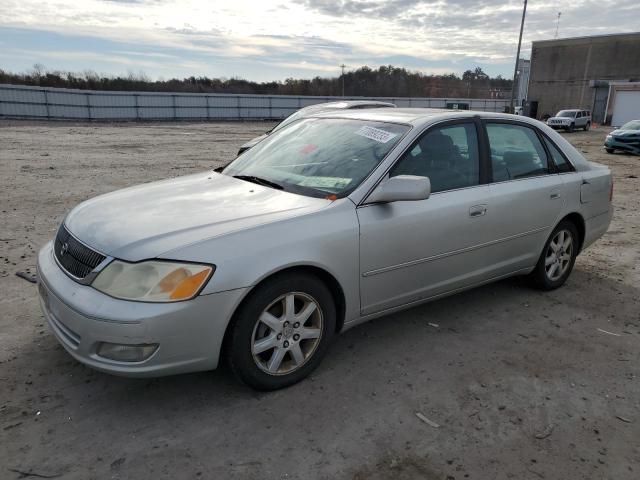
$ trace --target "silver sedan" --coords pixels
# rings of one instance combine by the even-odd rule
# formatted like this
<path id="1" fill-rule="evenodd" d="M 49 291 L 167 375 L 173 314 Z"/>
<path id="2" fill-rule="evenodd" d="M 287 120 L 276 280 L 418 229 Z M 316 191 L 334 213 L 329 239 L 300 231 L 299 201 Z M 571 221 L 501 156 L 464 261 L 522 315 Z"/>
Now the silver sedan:
<path id="1" fill-rule="evenodd" d="M 337 333 L 376 317 L 513 275 L 528 275 L 536 286 L 548 290 L 560 287 L 569 277 L 577 255 L 607 231 L 611 217 L 612 177 L 608 168 L 588 161 L 562 137 L 541 122 L 522 117 L 492 113 L 414 109 L 379 109 L 322 113 L 281 128 L 218 173 L 210 171 L 121 190 L 86 201 L 67 214 L 55 238 L 40 251 L 38 265 L 39 289 L 44 315 L 60 343 L 76 359 L 101 371 L 130 376 L 155 376 L 216 368 L 223 355 L 240 380 L 257 389 L 277 389 L 301 380 L 317 367 Z"/>

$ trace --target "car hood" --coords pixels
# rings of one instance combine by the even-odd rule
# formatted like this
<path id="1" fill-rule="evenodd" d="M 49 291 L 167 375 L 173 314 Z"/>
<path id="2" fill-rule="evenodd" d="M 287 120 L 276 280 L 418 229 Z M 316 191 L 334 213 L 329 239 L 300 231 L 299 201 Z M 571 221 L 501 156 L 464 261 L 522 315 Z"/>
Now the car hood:
<path id="1" fill-rule="evenodd" d="M 65 220 L 66 227 L 78 239 L 103 254 L 130 261 L 135 261 L 156 257 L 168 251 L 210 238 L 270 222 L 316 211 L 331 204 L 330 200 L 303 196 L 266 187 L 212 172 L 198 174 L 136 186 L 96 197 L 80 204 L 71 211 Z"/>
<path id="2" fill-rule="evenodd" d="M 618 129 L 611 132 L 610 135 L 618 137 L 639 136 L 640 136 L 640 130 L 628 130 Z"/>

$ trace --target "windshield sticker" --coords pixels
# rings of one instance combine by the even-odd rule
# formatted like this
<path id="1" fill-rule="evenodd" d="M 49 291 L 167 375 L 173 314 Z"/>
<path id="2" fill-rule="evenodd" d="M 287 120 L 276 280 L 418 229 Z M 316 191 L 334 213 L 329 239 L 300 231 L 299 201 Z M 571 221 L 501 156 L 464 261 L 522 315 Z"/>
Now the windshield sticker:
<path id="1" fill-rule="evenodd" d="M 368 126 L 364 126 L 355 132 L 356 134 L 376 141 L 382 143 L 386 143 L 390 140 L 397 136 L 397 134 L 373 127 Z"/>
<path id="2" fill-rule="evenodd" d="M 342 189 L 349 185 L 352 179 L 351 178 L 331 177 L 307 177 L 298 185 L 316 188 Z"/>

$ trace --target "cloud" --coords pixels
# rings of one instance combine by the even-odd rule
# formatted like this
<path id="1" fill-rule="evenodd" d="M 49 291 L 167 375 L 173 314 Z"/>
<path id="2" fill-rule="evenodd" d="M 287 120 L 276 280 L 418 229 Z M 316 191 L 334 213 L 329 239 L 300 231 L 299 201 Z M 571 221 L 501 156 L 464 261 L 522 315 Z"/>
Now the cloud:
<path id="1" fill-rule="evenodd" d="M 339 70 L 338 65 L 345 63 L 353 68 L 366 64 L 373 67 L 389 63 L 427 72 L 461 72 L 478 64 L 491 74 L 511 75 L 515 55 L 522 5 L 521 0 L 333 0 L 216 0 L 183 0 L 179 3 L 168 0 L 67 0 L 4 0 L 0 13 L 0 40 L 6 44 L 3 48 L 21 48 L 26 40 L 33 53 L 20 60 L 14 57 L 3 67 L 16 70 L 51 52 L 51 67 L 81 64 L 81 59 L 76 53 L 66 61 L 58 52 L 81 52 L 99 54 L 85 57 L 86 68 L 111 70 L 139 59 L 153 62 L 149 74 L 159 70 L 185 76 L 218 74 L 258 79 L 281 79 L 295 75 L 326 75 Z M 529 2 L 522 52 L 529 52 L 531 40 L 552 38 L 555 32 L 557 9 L 562 8 L 560 37 L 635 30 L 638 11 L 637 0 L 593 0 L 559 4 L 551 0 Z M 190 66 L 198 71 L 187 71 Z"/>
<path id="2" fill-rule="evenodd" d="M 408 10 L 420 5 L 436 5 L 440 2 L 435 1 L 405 0 L 386 1 L 378 0 L 304 0 L 304 5 L 311 9 L 314 9 L 324 14 L 341 17 L 351 15 L 363 15 L 390 18 L 400 15 Z"/>

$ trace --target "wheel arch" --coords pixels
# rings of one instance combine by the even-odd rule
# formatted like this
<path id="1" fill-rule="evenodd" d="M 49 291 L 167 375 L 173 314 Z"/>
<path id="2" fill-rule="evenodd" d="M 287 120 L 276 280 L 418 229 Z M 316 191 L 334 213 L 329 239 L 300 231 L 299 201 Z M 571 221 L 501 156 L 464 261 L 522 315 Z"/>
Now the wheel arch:
<path id="1" fill-rule="evenodd" d="M 222 344 L 223 351 L 227 348 L 229 333 L 234 322 L 238 311 L 244 303 L 250 296 L 254 292 L 256 288 L 277 276 L 293 273 L 304 273 L 315 276 L 323 282 L 329 289 L 335 303 L 336 309 L 336 333 L 341 331 L 345 322 L 346 312 L 346 297 L 343 289 L 340 283 L 335 276 L 325 269 L 315 265 L 305 264 L 300 264 L 296 265 L 290 265 L 264 275 L 248 290 L 238 302 L 231 318 L 226 327 Z"/>
<path id="2" fill-rule="evenodd" d="M 569 221 L 575 225 L 579 235 L 579 241 L 578 254 L 582 249 L 586 233 L 586 227 L 585 222 L 583 217 L 580 213 L 576 212 L 572 212 L 564 216 L 558 223 L 558 224 L 564 221 Z"/>

